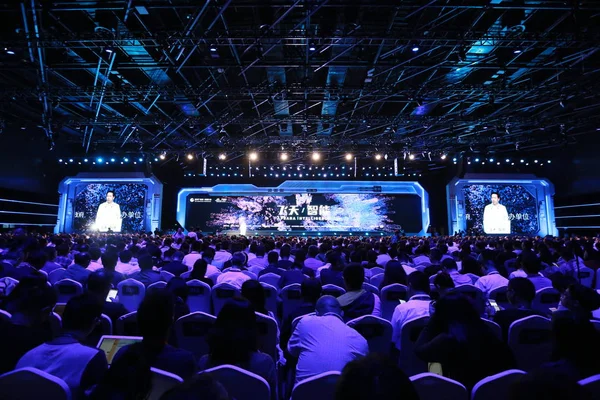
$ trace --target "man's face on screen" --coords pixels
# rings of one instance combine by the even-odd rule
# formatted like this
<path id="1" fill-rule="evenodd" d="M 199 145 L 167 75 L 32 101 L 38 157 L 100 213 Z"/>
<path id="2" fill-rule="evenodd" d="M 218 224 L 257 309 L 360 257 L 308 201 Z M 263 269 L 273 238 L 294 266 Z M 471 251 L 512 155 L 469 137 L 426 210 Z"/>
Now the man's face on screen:
<path id="1" fill-rule="evenodd" d="M 497 205 L 499 203 L 499 199 L 497 195 L 496 194 L 492 194 L 491 196 L 491 200 L 493 205 Z"/>
<path id="2" fill-rule="evenodd" d="M 107 193 L 106 199 L 109 204 L 113 202 L 114 198 L 114 196 L 112 192 L 108 192 L 110 193 Z"/>

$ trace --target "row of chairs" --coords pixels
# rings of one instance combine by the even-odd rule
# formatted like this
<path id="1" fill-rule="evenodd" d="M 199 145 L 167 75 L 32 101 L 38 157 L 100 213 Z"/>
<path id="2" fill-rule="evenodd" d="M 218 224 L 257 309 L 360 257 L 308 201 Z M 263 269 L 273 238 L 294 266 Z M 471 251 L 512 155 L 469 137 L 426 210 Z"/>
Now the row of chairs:
<path id="1" fill-rule="evenodd" d="M 422 373 L 409 377 L 421 400 L 504 400 L 510 397 L 511 385 L 524 375 L 525 371 L 513 369 L 484 378 L 474 386 L 470 393 L 460 382 L 432 373 Z M 17 400 L 29 400 L 43 397 L 58 400 L 70 400 L 72 396 L 69 388 L 63 380 L 34 368 L 24 368 L 0 375 L 0 390 L 5 393 L 11 393 L 11 398 Z M 199 373 L 209 374 L 223 385 L 231 397 L 240 400 L 271 400 L 271 389 L 266 380 L 255 374 L 232 365 L 222 365 Z M 336 386 L 341 374 L 337 371 L 328 371 L 307 379 L 295 385 L 292 391 L 291 400 L 330 400 L 335 398 Z M 179 376 L 151 367 L 152 377 L 152 388 L 148 400 L 159 400 L 164 393 L 184 382 Z M 585 388 L 593 400 L 600 398 L 600 374 L 578 381 Z"/>

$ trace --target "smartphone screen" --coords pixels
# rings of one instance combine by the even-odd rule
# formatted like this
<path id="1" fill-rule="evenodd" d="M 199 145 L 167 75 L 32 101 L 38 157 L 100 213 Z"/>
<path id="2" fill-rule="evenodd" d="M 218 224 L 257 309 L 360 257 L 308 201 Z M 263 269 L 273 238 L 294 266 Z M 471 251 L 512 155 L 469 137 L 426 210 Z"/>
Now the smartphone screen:
<path id="1" fill-rule="evenodd" d="M 406 300 L 400 299 L 399 300 L 400 305 L 401 304 L 406 303 Z"/>
<path id="2" fill-rule="evenodd" d="M 489 303 L 493 308 L 494 308 L 496 312 L 501 310 L 496 301 L 491 299 L 490 298 Z"/>
<path id="3" fill-rule="evenodd" d="M 111 289 L 108 294 L 106 300 L 107 302 L 111 302 L 116 298 L 118 291 L 115 289 Z"/>

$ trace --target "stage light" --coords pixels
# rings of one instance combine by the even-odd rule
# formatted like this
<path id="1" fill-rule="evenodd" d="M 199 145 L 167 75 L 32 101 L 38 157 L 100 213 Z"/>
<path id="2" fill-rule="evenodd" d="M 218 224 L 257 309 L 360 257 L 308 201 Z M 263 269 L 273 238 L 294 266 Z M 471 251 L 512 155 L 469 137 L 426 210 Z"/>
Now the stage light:
<path id="1" fill-rule="evenodd" d="M 522 160 L 521 158 L 520 163 L 524 163 L 525 162 L 523 158 Z"/>
<path id="2" fill-rule="evenodd" d="M 522 51 L 523 50 L 517 49 L 516 49 L 512 52 L 515 54 L 520 54 Z"/>
<path id="3" fill-rule="evenodd" d="M 111 162 L 115 162 L 115 159 L 113 158 L 110 159 Z"/>
<path id="4" fill-rule="evenodd" d="M 382 155 L 380 154 L 376 154 L 375 157 L 376 160 L 380 160 L 382 159 Z"/>
<path id="5" fill-rule="evenodd" d="M 479 158 L 475 158 L 475 162 L 479 162 L 481 160 Z"/>
<path id="6" fill-rule="evenodd" d="M 210 44 L 209 48 L 211 52 L 217 52 L 217 48 L 216 45 L 212 44 Z"/>
<path id="7" fill-rule="evenodd" d="M 318 152 L 313 152 L 312 155 L 312 160 L 316 161 L 320 160 L 321 156 Z"/>
<path id="8" fill-rule="evenodd" d="M 159 155 L 159 159 L 161 160 L 165 160 L 166 156 L 166 153 L 162 153 Z"/>
<path id="9" fill-rule="evenodd" d="M 255 152 L 253 152 L 249 154 L 249 159 L 252 161 L 256 161 L 258 158 L 258 154 Z"/>
<path id="10" fill-rule="evenodd" d="M 315 51 L 316 49 L 316 45 L 314 41 L 311 41 L 309 44 L 309 51 Z"/>
<path id="11" fill-rule="evenodd" d="M 193 160 L 194 156 L 191 154 L 187 154 L 187 159 L 189 160 Z"/>
<path id="12" fill-rule="evenodd" d="M 110 54 L 111 54 L 115 51 L 114 50 L 111 46 L 108 46 L 104 48 L 104 51 Z"/>
<path id="13" fill-rule="evenodd" d="M 505 162 L 508 163 L 510 162 L 510 159 L 506 159 Z"/>
<path id="14" fill-rule="evenodd" d="M 551 160 L 548 160 L 547 163 L 550 164 L 551 164 Z"/>
<path id="15" fill-rule="evenodd" d="M 84 158 L 84 162 L 87 163 L 88 161 L 87 157 L 85 160 Z"/>
<path id="16" fill-rule="evenodd" d="M 157 162 L 160 160 L 157 158 L 155 158 L 154 161 Z"/>
<path id="17" fill-rule="evenodd" d="M 490 162 L 494 162 L 494 158 L 490 158 L 489 160 Z"/>
<path id="18" fill-rule="evenodd" d="M 59 159 L 58 162 L 61 163 L 63 162 L 63 159 Z"/>
<path id="19" fill-rule="evenodd" d="M 419 51 L 419 47 L 415 45 L 416 46 L 413 46 L 411 50 L 413 51 L 411 52 L 417 52 Z"/>
<path id="20" fill-rule="evenodd" d="M 97 162 L 100 163 L 102 163 L 103 162 L 103 158 L 97 158 Z"/>
<path id="21" fill-rule="evenodd" d="M 280 156 L 281 161 L 287 161 L 288 159 L 288 154 L 286 153 L 281 153 Z"/>
<path id="22" fill-rule="evenodd" d="M 139 158 L 138 160 L 139 162 L 143 162 L 143 158 Z"/>
<path id="23" fill-rule="evenodd" d="M 409 154 L 409 158 L 410 160 L 414 160 L 415 159 L 415 155 L 413 154 Z"/>
<path id="24" fill-rule="evenodd" d="M 534 160 L 534 163 L 538 163 L 538 160 Z"/>
<path id="25" fill-rule="evenodd" d="M 448 157 L 447 156 L 446 154 L 442 154 L 441 157 L 442 160 L 444 160 Z"/>
<path id="26" fill-rule="evenodd" d="M 219 153 L 218 159 L 220 160 L 224 160 L 226 159 L 226 155 L 225 153 L 221 153 L 220 155 Z"/>
<path id="27" fill-rule="evenodd" d="M 8 48 L 4 48 L 4 49 L 6 53 L 6 54 L 13 55 L 16 53 L 12 50 Z"/>

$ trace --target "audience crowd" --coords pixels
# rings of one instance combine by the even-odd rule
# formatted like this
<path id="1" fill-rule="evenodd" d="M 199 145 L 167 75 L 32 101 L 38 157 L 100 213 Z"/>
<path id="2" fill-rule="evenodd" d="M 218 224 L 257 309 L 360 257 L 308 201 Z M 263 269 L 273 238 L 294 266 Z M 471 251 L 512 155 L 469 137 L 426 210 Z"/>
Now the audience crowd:
<path id="1" fill-rule="evenodd" d="M 329 371 L 341 371 L 335 392 L 336 399 L 420 398 L 408 376 L 419 361 L 428 369 L 463 384 L 469 392 L 483 378 L 521 366 L 511 340 L 511 325 L 526 318 L 546 317 L 551 325 L 548 352 L 540 363 L 512 385 L 511 398 L 555 398 L 566 391 L 576 398 L 587 398 L 587 392 L 576 385 L 578 381 L 600 373 L 600 339 L 599 335 L 600 301 L 596 272 L 600 266 L 600 240 L 586 237 L 564 239 L 549 237 L 405 237 L 398 234 L 384 237 L 210 236 L 179 230 L 175 234 L 53 235 L 31 234 L 19 229 L 0 236 L 0 375 L 29 366 L 64 380 L 75 399 L 91 398 L 106 399 L 145 398 L 152 389 L 152 367 L 180 376 L 185 382 L 162 395 L 164 399 L 231 399 L 226 386 L 202 371 L 222 365 L 235 365 L 266 380 L 273 400 L 289 398 L 294 385 Z M 207 350 L 201 355 L 179 346 L 173 327 L 176 320 L 190 314 L 191 280 L 211 288 L 229 288 L 236 293 L 223 304 L 206 334 Z M 114 330 L 132 310 L 136 312 L 135 332 L 144 339 L 121 348 L 110 361 L 97 345 L 102 334 L 101 323 L 109 319 Z M 364 316 L 372 316 L 380 326 L 392 326 L 389 347 L 375 351 L 369 335 L 354 326 Z M 113 294 L 120 282 L 134 280 L 147 292 L 136 309 L 128 308 L 123 300 L 126 293 Z M 265 354 L 260 344 L 266 321 L 276 321 L 277 343 L 275 354 Z M 83 289 L 61 304 L 62 293 L 54 285 L 67 279 Z M 283 312 L 283 298 L 290 287 L 299 287 L 300 298 L 294 309 Z M 276 290 L 276 302 L 267 303 L 266 282 Z M 423 321 L 414 335 L 402 331 Z M 543 298 L 555 298 L 553 306 L 545 305 Z M 417 360 L 411 366 L 403 362 L 410 356 Z"/>

